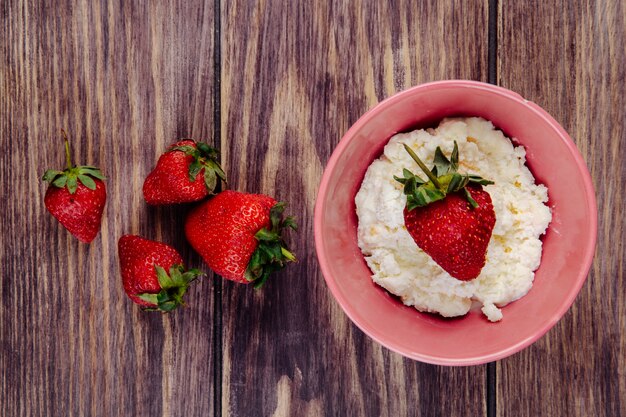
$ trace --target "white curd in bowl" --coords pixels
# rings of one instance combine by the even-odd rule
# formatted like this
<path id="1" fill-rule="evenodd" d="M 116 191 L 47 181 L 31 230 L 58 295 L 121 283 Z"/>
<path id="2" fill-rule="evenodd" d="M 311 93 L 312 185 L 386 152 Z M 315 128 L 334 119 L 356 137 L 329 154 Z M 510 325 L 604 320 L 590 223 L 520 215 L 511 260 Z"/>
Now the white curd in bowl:
<path id="1" fill-rule="evenodd" d="M 462 316 L 470 310 L 473 302 L 481 305 L 483 312 L 490 321 L 499 321 L 502 317 L 501 307 L 524 296 L 531 289 L 535 270 L 539 267 L 542 250 L 541 237 L 551 220 L 551 212 L 547 205 L 548 191 L 545 186 L 538 184 L 525 164 L 525 150 L 522 146 L 517 147 L 488 121 L 475 117 L 444 119 L 436 129 L 418 130 L 393 136 L 385 147 L 383 155 L 369 166 L 355 200 L 358 219 L 358 242 L 376 283 L 401 299 L 403 303 L 424 312 L 437 313 L 445 317 Z M 406 230 L 403 214 L 406 201 L 402 186 L 392 176 L 402 177 L 402 169 L 406 168 L 425 179 L 425 176 L 403 147 L 407 143 L 430 168 L 437 146 L 449 157 L 455 140 L 459 148 L 459 172 L 475 174 L 496 183 L 483 187 L 491 196 L 497 220 L 487 250 L 486 263 L 478 277 L 470 281 L 461 281 L 452 277 L 419 248 Z"/>

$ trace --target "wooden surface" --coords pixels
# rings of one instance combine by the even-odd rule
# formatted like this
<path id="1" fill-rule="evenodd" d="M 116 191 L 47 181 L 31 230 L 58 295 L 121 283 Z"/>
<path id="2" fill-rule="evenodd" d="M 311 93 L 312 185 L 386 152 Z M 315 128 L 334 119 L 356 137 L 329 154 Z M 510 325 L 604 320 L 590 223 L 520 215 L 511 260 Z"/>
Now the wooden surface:
<path id="1" fill-rule="evenodd" d="M 524 351 L 497 364 L 497 408 L 500 415 L 626 416 L 626 244 L 626 190 L 626 163 L 623 158 L 626 151 L 626 102 L 624 84 L 626 80 L 626 2 L 581 2 L 575 7 L 556 7 L 548 2 L 535 2 L 532 6 L 522 2 L 501 3 L 498 24 L 498 84 L 516 91 L 540 105 L 555 117 L 570 134 L 587 162 L 596 190 L 599 220 L 596 256 L 587 281 L 569 312 L 547 335 Z"/>
<path id="2" fill-rule="evenodd" d="M 54 6 L 12 0 L 0 2 L 0 196 L 1 205 L 0 416 L 191 416 L 196 415 L 271 416 L 392 416 L 471 415 L 626 416 L 626 284 L 624 280 L 625 155 L 626 4 L 617 2 L 400 1 L 267 1 L 87 2 L 58 2 Z M 491 365 L 460 368 L 440 367 L 407 360 L 370 340 L 347 319 L 326 288 L 315 257 L 312 231 L 313 203 L 322 171 L 341 136 L 365 111 L 389 95 L 422 82 L 451 78 L 490 81 L 514 90 L 548 110 L 572 136 L 590 168 L 598 196 L 599 226 L 597 253 L 590 276 L 570 311 L 547 335 L 522 352 Z M 142 313 L 123 295 L 115 246 L 122 233 L 134 233 L 170 243 L 180 250 L 187 264 L 206 269 L 179 232 L 188 207 L 147 208 L 140 194 L 141 183 L 164 148 L 178 137 L 200 138 L 219 147 L 233 188 L 276 195 L 298 218 L 301 230 L 288 238 L 300 261 L 275 276 L 261 292 L 224 281 L 210 274 L 189 291 L 187 308 L 168 315 Z M 42 171 L 64 165 L 59 128 L 70 131 L 76 161 L 102 166 L 107 176 L 108 198 L 101 234 L 89 246 L 77 242 L 44 209 Z"/>

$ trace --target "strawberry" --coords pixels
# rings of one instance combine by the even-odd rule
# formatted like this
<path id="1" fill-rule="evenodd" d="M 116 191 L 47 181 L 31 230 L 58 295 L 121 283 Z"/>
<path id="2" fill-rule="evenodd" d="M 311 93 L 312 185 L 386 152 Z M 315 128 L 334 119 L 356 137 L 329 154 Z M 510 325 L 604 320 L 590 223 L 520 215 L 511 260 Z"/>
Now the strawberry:
<path id="1" fill-rule="evenodd" d="M 296 228 L 295 220 L 290 216 L 283 219 L 284 203 L 278 203 L 271 197 L 259 194 L 250 194 L 227 190 L 220 193 L 213 198 L 202 203 L 190 212 L 185 223 L 185 232 L 187 240 L 214 272 L 227 279 L 242 283 L 255 283 L 255 287 L 260 287 L 272 272 L 282 268 L 287 262 L 295 261 L 295 257 L 287 248 L 281 236 L 282 230 L 287 227 Z"/>
<path id="2" fill-rule="evenodd" d="M 132 301 L 148 310 L 170 311 L 183 304 L 183 296 L 191 282 L 203 274 L 197 269 L 184 270 L 182 256 L 174 248 L 166 244 L 150 240 L 134 235 L 123 235 L 118 242 L 118 251 L 123 285 L 126 293 Z"/>
<path id="3" fill-rule="evenodd" d="M 487 247 L 495 224 L 495 215 L 490 195 L 481 186 L 494 183 L 478 176 L 458 173 L 458 148 L 456 141 L 449 161 L 443 154 L 440 148 L 436 149 L 433 167 L 430 171 L 414 152 L 405 144 L 406 150 L 430 180 L 426 182 L 405 168 L 403 172 L 403 178 L 393 177 L 404 186 L 404 192 L 407 196 L 407 202 L 404 211 L 404 219 L 407 230 L 417 245 L 448 273 L 459 280 L 470 280 L 477 277 L 485 264 Z"/>
<path id="4" fill-rule="evenodd" d="M 143 187 L 144 200 L 149 204 L 157 205 L 183 203 L 201 200 L 214 193 L 219 180 L 226 181 L 226 176 L 217 159 L 218 151 L 205 143 L 199 142 L 189 139 L 185 139 L 173 144 L 165 153 L 161 155 L 154 170 L 146 177 Z"/>
<path id="5" fill-rule="evenodd" d="M 72 166 L 69 144 L 66 134 L 63 130 L 67 167 L 64 171 L 47 170 L 41 179 L 50 183 L 44 198 L 44 203 L 47 209 L 68 231 L 82 242 L 89 243 L 94 240 L 100 229 L 102 216 L 106 200 L 106 188 L 103 181 L 105 178 L 97 167 L 89 166 Z"/>

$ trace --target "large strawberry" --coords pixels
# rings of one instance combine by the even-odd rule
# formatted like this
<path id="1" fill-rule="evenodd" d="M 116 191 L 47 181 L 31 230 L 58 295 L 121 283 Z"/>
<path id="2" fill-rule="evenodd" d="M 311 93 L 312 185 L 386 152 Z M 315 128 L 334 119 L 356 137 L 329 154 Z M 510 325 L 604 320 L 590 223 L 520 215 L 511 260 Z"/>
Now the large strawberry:
<path id="1" fill-rule="evenodd" d="M 150 240 L 134 235 L 123 235 L 118 242 L 118 250 L 123 284 L 125 291 L 132 301 L 149 310 L 170 311 L 183 304 L 183 296 L 191 282 L 203 274 L 197 269 L 184 270 L 182 257 L 174 248 L 166 244 Z"/>
<path id="2" fill-rule="evenodd" d="M 103 181 L 105 178 L 97 167 L 89 166 L 72 166 L 67 136 L 63 130 L 67 167 L 64 171 L 47 170 L 41 179 L 50 183 L 44 198 L 44 203 L 47 209 L 68 231 L 82 242 L 89 243 L 94 239 L 100 230 L 102 215 L 106 201 L 106 188 Z"/>
<path id="3" fill-rule="evenodd" d="M 261 286 L 272 272 L 281 268 L 289 261 L 295 261 L 295 257 L 287 248 L 281 236 L 282 230 L 287 227 L 296 228 L 295 220 L 291 217 L 282 218 L 285 203 L 278 203 L 271 197 L 259 194 L 250 194 L 227 190 L 220 193 L 213 198 L 202 203 L 190 212 L 185 222 L 185 233 L 188 241 L 212 270 L 224 278 L 241 283 L 254 282 L 256 287 Z"/>
<path id="4" fill-rule="evenodd" d="M 164 153 L 160 157 L 154 170 L 146 177 L 143 187 L 144 200 L 149 204 L 157 205 L 183 203 L 201 200 L 215 192 L 219 180 L 226 181 L 226 176 L 218 161 L 218 151 L 205 143 L 199 142 L 189 139 L 185 139 L 174 144 Z"/>
<path id="5" fill-rule="evenodd" d="M 407 230 L 419 247 L 452 276 L 460 280 L 471 280 L 478 276 L 486 261 L 486 252 L 495 222 L 495 215 L 490 195 L 481 186 L 494 183 L 478 176 L 458 173 L 458 148 L 456 141 L 449 161 L 443 154 L 440 148 L 435 149 L 434 167 L 430 170 L 406 144 L 406 150 L 430 180 L 426 182 L 405 168 L 403 172 L 403 178 L 393 177 L 404 185 L 404 192 L 407 196 L 407 202 L 404 211 L 404 219 Z"/>

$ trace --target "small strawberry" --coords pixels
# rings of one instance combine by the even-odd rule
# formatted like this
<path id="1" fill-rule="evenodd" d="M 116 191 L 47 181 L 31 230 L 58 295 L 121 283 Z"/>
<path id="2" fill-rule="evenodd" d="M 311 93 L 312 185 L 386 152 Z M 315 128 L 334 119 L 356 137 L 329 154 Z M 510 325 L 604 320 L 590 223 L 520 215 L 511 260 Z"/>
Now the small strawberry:
<path id="1" fill-rule="evenodd" d="M 405 226 L 417 245 L 452 276 L 460 280 L 471 280 L 478 276 L 486 261 L 486 252 L 495 222 L 495 215 L 490 195 L 481 186 L 494 183 L 478 176 L 458 173 L 458 147 L 456 141 L 449 161 L 443 154 L 440 148 L 435 149 L 434 167 L 430 171 L 414 152 L 407 145 L 403 146 L 430 180 L 426 182 L 406 169 L 403 170 L 403 178 L 393 177 L 404 186 L 404 192 L 407 196 L 407 203 L 404 212 Z"/>
<path id="2" fill-rule="evenodd" d="M 97 167 L 89 166 L 72 166 L 69 144 L 65 131 L 63 130 L 67 167 L 64 171 L 54 170 L 47 170 L 41 179 L 50 183 L 44 198 L 44 203 L 47 209 L 68 231 L 82 242 L 89 243 L 95 238 L 100 229 L 102 216 L 106 200 L 106 188 L 103 181 L 105 178 Z"/>
<path id="3" fill-rule="evenodd" d="M 143 187 L 144 198 L 147 203 L 153 205 L 173 204 L 191 202 L 201 200 L 214 193 L 219 180 L 226 181 L 226 176 L 218 161 L 218 151 L 205 143 L 199 142 L 190 139 L 186 139 L 173 144 L 165 153 L 161 155 L 154 170 L 146 177 Z"/>
<path id="4" fill-rule="evenodd" d="M 185 271 L 182 258 L 174 248 L 164 243 L 153 241 L 134 235 L 123 235 L 118 242 L 118 250 L 123 284 L 125 291 L 132 301 L 148 310 L 156 310 L 168 312 L 183 304 L 183 296 L 191 282 L 203 274 L 197 269 L 192 269 Z"/>
<path id="5" fill-rule="evenodd" d="M 194 208 L 189 214 L 185 223 L 185 233 L 188 241 L 213 271 L 224 278 L 241 283 L 255 282 L 255 287 L 260 287 L 272 272 L 282 268 L 287 262 L 295 261 L 295 257 L 287 248 L 281 236 L 282 230 L 287 227 L 296 228 L 295 220 L 291 217 L 282 218 L 285 204 L 265 195 L 244 193 L 227 190 Z"/>

